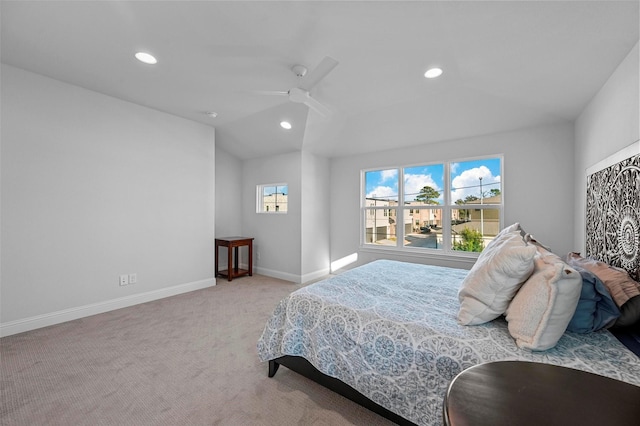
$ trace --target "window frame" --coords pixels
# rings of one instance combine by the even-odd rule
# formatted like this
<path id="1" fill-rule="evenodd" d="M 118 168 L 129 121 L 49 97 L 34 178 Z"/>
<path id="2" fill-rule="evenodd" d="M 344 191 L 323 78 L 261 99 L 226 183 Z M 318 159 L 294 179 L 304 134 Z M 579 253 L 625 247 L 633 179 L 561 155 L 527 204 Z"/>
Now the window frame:
<path id="1" fill-rule="evenodd" d="M 289 186 L 287 183 L 271 183 L 269 184 L 260 184 L 256 185 L 256 214 L 288 214 L 288 208 Z M 272 211 L 264 209 L 265 205 L 264 200 L 264 189 L 270 187 L 275 187 L 276 189 L 281 188 L 286 188 L 286 194 L 287 200 L 286 199 L 287 209 L 283 211 L 278 209 L 279 206 L 276 203 L 276 209 Z"/>
<path id="2" fill-rule="evenodd" d="M 451 164 L 482 160 L 500 159 L 500 187 L 501 199 L 499 204 L 465 204 L 469 209 L 498 210 L 499 218 L 498 228 L 502 229 L 504 225 L 504 207 L 505 203 L 504 176 L 504 154 L 495 154 L 474 157 L 469 157 L 438 161 L 433 161 L 395 166 L 384 166 L 361 169 L 360 178 L 360 212 L 359 217 L 360 249 L 373 252 L 385 252 L 423 257 L 448 258 L 459 260 L 475 261 L 481 252 L 473 252 L 453 249 L 451 220 L 442 220 L 442 248 L 414 247 L 404 245 L 405 230 L 403 226 L 396 226 L 395 245 L 378 245 L 372 242 L 366 242 L 366 233 L 367 215 L 374 210 L 393 209 L 395 218 L 404 218 L 405 211 L 423 209 L 441 209 L 442 218 L 451 218 L 453 211 L 462 208 L 451 201 Z M 405 205 L 405 195 L 404 190 L 405 170 L 407 168 L 443 164 L 443 173 L 442 204 L 434 205 Z M 366 172 L 396 170 L 398 183 L 397 201 L 395 206 L 366 206 Z"/>

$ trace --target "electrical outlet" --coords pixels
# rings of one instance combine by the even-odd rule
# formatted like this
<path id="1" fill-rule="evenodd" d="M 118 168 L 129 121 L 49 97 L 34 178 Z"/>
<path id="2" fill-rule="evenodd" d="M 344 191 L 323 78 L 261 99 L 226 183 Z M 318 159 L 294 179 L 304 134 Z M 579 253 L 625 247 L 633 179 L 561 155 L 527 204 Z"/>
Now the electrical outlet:
<path id="1" fill-rule="evenodd" d="M 133 274 L 129 274 L 128 279 L 129 284 L 133 284 L 137 282 L 137 274 L 135 273 L 131 273 Z"/>
<path id="2" fill-rule="evenodd" d="M 121 286 L 125 286 L 129 284 L 129 279 L 128 275 L 120 275 L 120 281 L 119 279 L 120 285 Z"/>

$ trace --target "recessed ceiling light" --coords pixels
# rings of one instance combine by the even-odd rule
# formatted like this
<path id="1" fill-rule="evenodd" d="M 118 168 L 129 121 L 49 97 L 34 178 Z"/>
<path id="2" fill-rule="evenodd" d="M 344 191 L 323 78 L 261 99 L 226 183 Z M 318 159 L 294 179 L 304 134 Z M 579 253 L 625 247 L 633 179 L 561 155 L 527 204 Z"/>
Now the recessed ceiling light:
<path id="1" fill-rule="evenodd" d="M 206 112 L 206 115 L 212 118 L 216 118 L 218 115 L 218 113 L 217 112 L 209 111 L 210 112 Z"/>
<path id="2" fill-rule="evenodd" d="M 442 76 L 443 70 L 440 68 L 432 68 L 428 70 L 427 70 L 424 75 L 427 78 L 435 78 L 440 76 L 441 74 Z"/>
<path id="3" fill-rule="evenodd" d="M 280 124 L 281 127 L 287 130 L 290 130 L 292 127 L 291 123 L 290 123 L 286 121 L 282 121 Z"/>
<path id="4" fill-rule="evenodd" d="M 147 64 L 151 64 L 152 65 L 157 63 L 157 59 L 152 55 L 148 53 L 143 52 L 139 52 L 135 54 L 135 57 L 140 61 Z"/>

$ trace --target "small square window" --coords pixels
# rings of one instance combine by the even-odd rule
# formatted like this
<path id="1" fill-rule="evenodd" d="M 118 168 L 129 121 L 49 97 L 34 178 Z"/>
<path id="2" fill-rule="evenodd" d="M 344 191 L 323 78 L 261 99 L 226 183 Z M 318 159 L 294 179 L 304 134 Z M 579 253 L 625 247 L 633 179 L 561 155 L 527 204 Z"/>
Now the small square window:
<path id="1" fill-rule="evenodd" d="M 257 186 L 257 213 L 265 213 L 276 214 L 287 213 L 288 209 L 288 186 L 286 183 L 280 184 L 265 184 Z"/>

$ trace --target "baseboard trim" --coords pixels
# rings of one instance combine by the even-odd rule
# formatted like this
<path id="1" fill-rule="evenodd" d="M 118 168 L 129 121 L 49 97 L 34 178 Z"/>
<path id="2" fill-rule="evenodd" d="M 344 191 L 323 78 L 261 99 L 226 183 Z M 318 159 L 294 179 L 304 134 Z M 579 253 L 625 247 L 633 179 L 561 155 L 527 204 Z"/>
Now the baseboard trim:
<path id="1" fill-rule="evenodd" d="M 302 277 L 302 282 L 305 283 L 322 278 L 327 276 L 331 274 L 330 268 L 326 268 L 326 269 L 316 271 L 311 273 L 305 274 Z"/>
<path id="2" fill-rule="evenodd" d="M 261 267 L 254 267 L 254 272 L 258 274 L 293 282 L 297 284 L 305 283 L 320 278 L 327 276 L 331 273 L 329 268 L 302 275 L 297 275 L 269 269 Z"/>
<path id="3" fill-rule="evenodd" d="M 288 281 L 295 282 L 293 283 L 300 284 L 301 282 L 301 276 L 274 270 L 269 269 L 261 267 L 254 267 L 254 273 Z"/>
<path id="4" fill-rule="evenodd" d="M 106 312 L 156 300 L 196 290 L 202 289 L 216 285 L 216 278 L 210 278 L 203 280 L 187 283 L 165 288 L 105 301 L 63 310 L 0 324 L 0 337 L 4 337 L 53 325 Z"/>

